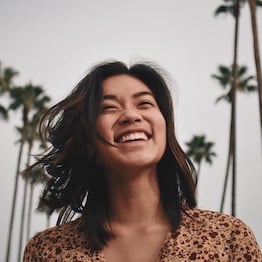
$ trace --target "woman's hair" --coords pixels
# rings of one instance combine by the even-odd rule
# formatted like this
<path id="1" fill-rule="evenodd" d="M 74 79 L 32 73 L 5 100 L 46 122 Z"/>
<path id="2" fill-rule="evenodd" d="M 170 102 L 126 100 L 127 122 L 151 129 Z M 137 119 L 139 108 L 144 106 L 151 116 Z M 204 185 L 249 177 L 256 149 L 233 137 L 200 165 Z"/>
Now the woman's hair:
<path id="1" fill-rule="evenodd" d="M 123 62 L 113 61 L 96 65 L 90 71 L 76 86 L 70 95 L 52 107 L 43 115 L 40 125 L 40 133 L 43 139 L 51 143 L 50 149 L 38 160 L 37 165 L 42 165 L 50 177 L 42 196 L 41 201 L 51 209 L 62 209 L 58 224 L 65 220 L 69 217 L 70 211 L 82 214 L 86 233 L 91 247 L 96 250 L 101 249 L 113 235 L 105 225 L 109 218 L 109 203 L 106 179 L 102 167 L 98 165 L 96 160 L 95 143 L 97 138 L 96 127 L 96 122 L 99 112 L 99 106 L 102 95 L 102 84 L 105 79 L 112 76 L 123 74 L 132 76 L 143 82 L 152 92 L 165 119 L 167 130 L 167 144 L 165 152 L 157 167 L 158 178 L 162 203 L 165 211 L 175 230 L 179 226 L 181 219 L 181 211 L 185 205 L 191 208 L 196 206 L 194 176 L 195 170 L 191 162 L 179 145 L 175 136 L 173 106 L 170 90 L 165 79 L 165 73 L 152 63 L 138 63 L 128 67 Z"/>

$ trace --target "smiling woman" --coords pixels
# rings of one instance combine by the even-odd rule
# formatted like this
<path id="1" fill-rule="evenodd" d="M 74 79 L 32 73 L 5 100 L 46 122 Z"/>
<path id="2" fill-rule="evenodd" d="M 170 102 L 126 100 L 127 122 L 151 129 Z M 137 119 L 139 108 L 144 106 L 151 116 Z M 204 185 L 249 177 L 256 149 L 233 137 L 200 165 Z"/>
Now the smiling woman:
<path id="1" fill-rule="evenodd" d="M 194 174 L 194 167 L 179 145 L 175 136 L 173 106 L 170 92 L 161 69 L 154 65 L 144 63 L 128 66 L 118 61 L 99 64 L 92 69 L 75 88 L 70 95 L 47 111 L 42 119 L 40 127 L 42 138 L 50 142 L 52 146 L 35 165 L 41 165 L 50 176 L 41 200 L 48 206 L 54 209 L 62 209 L 57 226 L 39 233 L 30 240 L 24 252 L 24 261 L 130 261 L 156 262 L 197 260 L 202 261 L 216 260 L 221 261 L 261 261 L 261 253 L 253 234 L 245 224 L 236 218 L 214 212 L 196 209 Z M 80 214 L 78 218 L 70 222 L 74 213 Z"/>

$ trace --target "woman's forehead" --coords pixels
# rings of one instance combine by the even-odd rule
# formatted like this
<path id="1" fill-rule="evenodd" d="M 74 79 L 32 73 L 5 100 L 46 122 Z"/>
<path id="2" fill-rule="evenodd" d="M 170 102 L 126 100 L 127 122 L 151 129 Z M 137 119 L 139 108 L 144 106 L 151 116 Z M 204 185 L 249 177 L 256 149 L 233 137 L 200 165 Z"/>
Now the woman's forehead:
<path id="1" fill-rule="evenodd" d="M 119 75 L 109 77 L 102 82 L 102 91 L 104 95 L 107 94 L 116 94 L 120 92 L 134 92 L 132 93 L 141 92 L 146 92 L 152 94 L 152 93 L 149 87 L 140 80 L 139 79 L 129 75 L 123 74 Z"/>

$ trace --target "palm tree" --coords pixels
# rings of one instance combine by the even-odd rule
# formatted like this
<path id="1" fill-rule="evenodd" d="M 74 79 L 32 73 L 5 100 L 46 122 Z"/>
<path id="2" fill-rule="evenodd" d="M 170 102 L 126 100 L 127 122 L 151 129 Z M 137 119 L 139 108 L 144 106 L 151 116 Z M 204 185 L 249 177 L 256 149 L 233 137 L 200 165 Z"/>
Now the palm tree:
<path id="1" fill-rule="evenodd" d="M 39 139 L 39 135 L 37 131 L 38 124 L 41 116 L 43 112 L 46 108 L 45 104 L 49 102 L 50 98 L 44 94 L 43 89 L 41 94 L 40 92 L 35 98 L 34 104 L 34 108 L 35 114 L 33 114 L 32 119 L 28 120 L 28 123 L 26 129 L 26 141 L 28 145 L 28 149 L 26 165 L 28 167 L 30 166 L 30 162 L 32 149 L 35 141 Z M 26 208 L 26 200 L 28 189 L 28 178 L 29 177 L 25 176 L 24 183 L 24 188 L 22 204 L 23 210 L 22 208 L 21 219 L 20 233 L 19 244 L 18 255 L 18 259 L 19 261 L 21 256 L 23 243 L 24 229 L 25 212 Z"/>
<path id="2" fill-rule="evenodd" d="M 10 91 L 11 103 L 9 107 L 12 110 L 22 109 L 22 121 L 21 136 L 19 140 L 19 150 L 17 163 L 15 175 L 15 181 L 14 185 L 11 212 L 9 227 L 7 246 L 6 257 L 6 262 L 9 261 L 11 245 L 14 220 L 16 205 L 17 194 L 19 177 L 21 166 L 22 155 L 27 136 L 27 132 L 29 121 L 30 114 L 37 108 L 37 103 L 41 98 L 43 94 L 43 89 L 39 86 L 35 86 L 30 83 L 22 87 L 13 87 Z"/>
<path id="3" fill-rule="evenodd" d="M 197 165 L 197 170 L 196 183 L 198 182 L 200 173 L 200 172 L 201 165 L 202 163 L 204 159 L 206 163 L 212 164 L 213 159 L 216 155 L 216 154 L 213 150 L 214 143 L 212 142 L 206 141 L 206 136 L 204 135 L 194 135 L 192 139 L 188 142 L 186 142 L 187 147 L 186 153 Z"/>
<path id="4" fill-rule="evenodd" d="M 30 172 L 26 173 L 28 175 L 23 175 L 24 181 L 24 188 L 22 202 L 22 207 L 23 207 L 21 215 L 21 222 L 19 240 L 19 247 L 18 258 L 20 258 L 22 250 L 23 245 L 24 229 L 26 228 L 26 238 L 28 240 L 30 236 L 31 217 L 32 209 L 33 190 L 36 183 L 44 182 L 44 172 L 37 171 L 39 172 L 37 174 L 35 169 L 34 172 Z M 35 142 L 40 140 L 39 134 L 37 129 L 40 117 L 43 112 L 45 108 L 44 103 L 49 102 L 49 97 L 45 96 L 40 99 L 38 104 L 39 108 L 38 109 L 39 111 L 33 116 L 31 121 L 28 123 L 27 130 L 27 137 L 26 141 L 28 145 L 28 150 L 27 157 L 26 166 L 29 167 L 31 163 L 32 150 Z M 28 205 L 26 205 L 27 196 L 28 190 L 28 186 L 30 183 L 29 194 L 29 200 Z M 25 211 L 27 206 L 27 223 L 26 227 L 24 226 L 25 217 L 26 215 Z M 43 143 L 40 143 L 40 147 L 43 147 Z"/>
<path id="5" fill-rule="evenodd" d="M 232 194 L 231 211 L 231 215 L 235 216 L 236 211 L 236 134 L 236 105 L 236 89 L 237 85 L 236 81 L 237 77 L 237 69 L 238 47 L 238 40 L 239 24 L 240 8 L 244 5 L 245 0 L 224 0 L 225 4 L 218 7 L 215 12 L 215 15 L 218 15 L 222 13 L 228 13 L 233 15 L 235 21 L 234 38 L 234 44 L 233 67 L 233 79 L 231 89 L 231 112 L 230 129 L 230 133 L 229 146 L 230 158 L 232 158 Z"/>
<path id="6" fill-rule="evenodd" d="M 249 4 L 250 11 L 252 24 L 253 40 L 254 57 L 256 68 L 257 79 L 258 85 L 258 92 L 259 104 L 260 116 L 261 136 L 262 138 L 262 76 L 261 65 L 260 56 L 259 45 L 258 34 L 257 25 L 256 10 L 256 6 L 258 6 L 262 7 L 262 1 L 260 0 L 248 0 Z"/>
<path id="7" fill-rule="evenodd" d="M 9 91 L 13 86 L 13 81 L 16 75 L 17 77 L 18 73 L 18 72 L 10 67 L 4 68 L 2 71 L 1 63 L 0 61 L 0 96 L 1 96 L 9 92 Z M 4 105 L 0 104 L 0 118 L 4 119 L 5 121 L 8 117 L 8 110 Z"/>
<path id="8" fill-rule="evenodd" d="M 230 162 L 232 162 L 232 192 L 231 211 L 231 215 L 235 216 L 236 212 L 236 134 L 236 104 L 237 74 L 238 68 L 237 64 L 238 52 L 238 40 L 239 24 L 240 10 L 248 0 L 222 0 L 226 3 L 218 7 L 215 11 L 216 16 L 220 14 L 231 14 L 235 20 L 234 39 L 234 44 L 233 67 L 233 79 L 231 87 L 231 114 L 230 127 L 229 144 L 229 148 Z M 257 5 L 261 6 L 261 0 L 256 0 Z"/>
<path id="9" fill-rule="evenodd" d="M 213 78 L 218 81 L 221 86 L 227 92 L 220 96 L 216 99 L 216 103 L 222 100 L 232 103 L 232 92 L 233 72 L 233 68 L 222 65 L 218 66 L 218 74 L 212 74 Z M 248 69 L 246 66 L 240 66 L 238 67 L 236 83 L 237 91 L 248 93 L 256 91 L 257 89 L 255 78 L 254 76 L 247 75 Z M 229 146 L 225 178 L 224 183 L 222 197 L 220 208 L 220 212 L 224 211 L 223 210 L 228 179 L 229 175 L 229 170 L 232 159 L 232 138 L 231 136 Z M 230 132 L 230 137 L 233 133 L 232 126 L 232 122 L 231 121 Z"/>

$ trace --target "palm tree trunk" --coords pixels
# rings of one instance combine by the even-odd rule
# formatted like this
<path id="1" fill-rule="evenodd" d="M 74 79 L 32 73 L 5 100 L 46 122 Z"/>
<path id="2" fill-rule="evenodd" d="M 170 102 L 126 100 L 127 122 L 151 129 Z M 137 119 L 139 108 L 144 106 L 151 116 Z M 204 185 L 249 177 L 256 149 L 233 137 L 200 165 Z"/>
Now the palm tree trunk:
<path id="1" fill-rule="evenodd" d="M 28 117 L 28 111 L 24 106 L 23 108 L 22 119 L 23 125 L 21 137 L 19 153 L 18 155 L 17 166 L 15 176 L 15 182 L 13 195 L 12 204 L 10 221 L 9 225 L 8 236 L 7 246 L 6 255 L 6 262 L 9 262 L 10 258 L 10 254 L 12 239 L 13 226 L 14 222 L 14 217 L 15 213 L 17 196 L 18 186 L 18 182 L 19 178 L 20 170 L 21 163 L 23 150 L 26 138 L 27 129 Z"/>
<path id="2" fill-rule="evenodd" d="M 232 144 L 233 126 L 233 122 L 231 118 L 230 123 L 230 127 L 229 144 L 228 154 L 227 163 L 225 177 L 224 181 L 223 190 L 221 201 L 220 208 L 220 212 L 223 212 L 224 208 L 225 199 L 227 187 L 228 180 L 229 176 L 230 164 L 232 160 Z"/>
<path id="3" fill-rule="evenodd" d="M 235 26 L 234 47 L 233 68 L 232 94 L 232 110 L 231 114 L 232 128 L 232 178 L 231 207 L 231 215 L 234 216 L 236 215 L 236 101 L 237 79 L 237 71 L 238 67 L 237 63 L 238 51 L 238 41 L 239 21 L 240 7 L 239 0 L 236 1 L 235 18 Z"/>
<path id="4" fill-rule="evenodd" d="M 256 4 L 255 0 L 248 0 L 250 9 L 251 19 L 252 24 L 253 40 L 254 57 L 256 68 L 257 79 L 258 89 L 259 106 L 260 116 L 261 136 L 262 139 L 262 76 L 261 65 L 259 47 L 258 32 L 257 27 L 256 8 Z"/>
<path id="5" fill-rule="evenodd" d="M 29 195 L 28 210 L 27 217 L 26 234 L 26 239 L 29 240 L 30 236 L 31 223 L 32 209 L 32 205 L 33 193 L 34 185 L 32 181 L 30 184 Z M 29 144 L 28 153 L 27 166 L 31 165 L 30 164 L 30 161 L 31 153 L 33 145 L 33 141 L 34 140 L 30 139 Z"/>
<path id="6" fill-rule="evenodd" d="M 18 255 L 18 262 L 20 262 L 21 258 L 23 244 L 24 230 L 24 225 L 26 210 L 26 203 L 28 188 L 28 178 L 25 178 L 24 181 L 24 188 L 22 204 L 22 208 L 20 226 L 20 234 L 19 238 Z M 28 151 L 27 160 L 26 166 L 28 167 L 30 164 L 30 158 L 32 147 L 32 143 L 29 143 Z"/>
<path id="7" fill-rule="evenodd" d="M 202 162 L 198 163 L 197 169 L 196 180 L 196 186 L 198 186 L 199 179 L 201 167 L 201 163 Z"/>
<path id="8" fill-rule="evenodd" d="M 51 215 L 49 214 L 47 214 L 47 219 L 46 223 L 47 221 L 46 228 L 50 228 L 50 223 Z"/>
<path id="9" fill-rule="evenodd" d="M 26 210 L 26 202 L 28 187 L 28 179 L 24 179 L 24 189 L 22 201 L 22 208 L 20 224 L 19 242 L 18 251 L 18 262 L 22 261 L 21 260 L 22 248 L 23 244 L 24 230 L 25 210 Z"/>
<path id="10" fill-rule="evenodd" d="M 27 220 L 26 233 L 26 237 L 27 241 L 29 240 L 31 233 L 31 225 L 32 209 L 32 205 L 33 203 L 32 198 L 33 200 L 34 184 L 32 183 L 30 183 L 30 189 L 29 198 L 28 209 Z"/>
<path id="11" fill-rule="evenodd" d="M 195 196 L 198 201 L 198 191 L 199 179 L 201 167 L 201 163 L 200 161 L 197 165 L 196 175 L 195 182 L 195 187 L 196 185 L 195 192 Z"/>
<path id="12" fill-rule="evenodd" d="M 7 247 L 6 254 L 6 260 L 4 261 L 9 262 L 10 260 L 10 255 L 12 239 L 13 227 L 14 223 L 14 219 L 16 207 L 17 194 L 18 188 L 18 184 L 20 169 L 21 162 L 23 149 L 24 148 L 25 138 L 25 131 L 23 131 L 22 137 L 21 139 L 19 151 L 18 156 L 16 171 L 15 175 L 15 179 L 13 195 L 12 203 L 10 220 L 9 224 L 8 235 Z"/>

